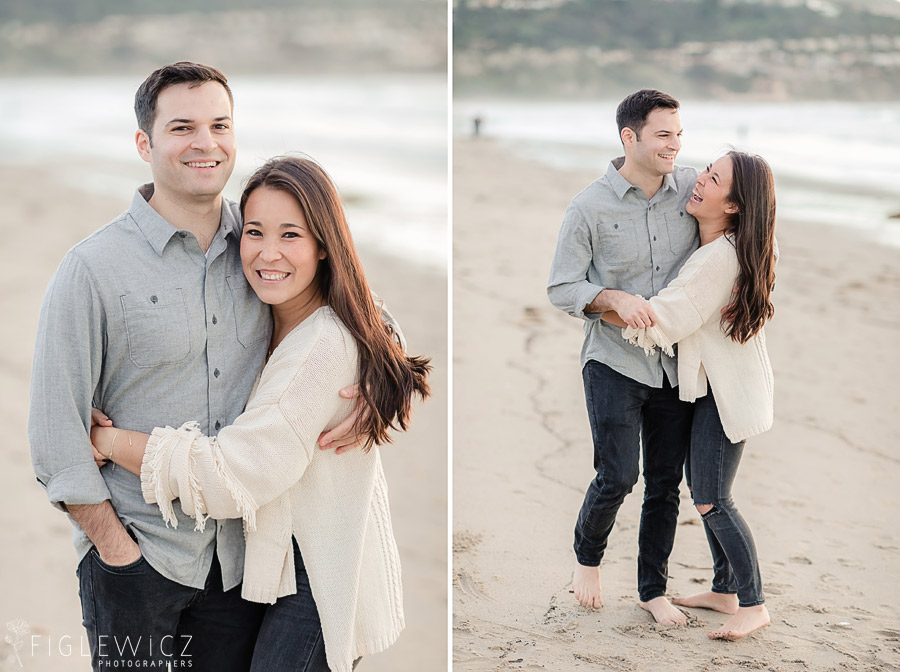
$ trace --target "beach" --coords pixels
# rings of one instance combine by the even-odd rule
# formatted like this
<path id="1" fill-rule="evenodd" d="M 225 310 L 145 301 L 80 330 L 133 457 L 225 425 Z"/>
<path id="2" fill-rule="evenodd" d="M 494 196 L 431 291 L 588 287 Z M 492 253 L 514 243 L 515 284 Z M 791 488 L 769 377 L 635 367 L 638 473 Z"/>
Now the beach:
<path id="1" fill-rule="evenodd" d="M 71 543 L 72 528 L 65 515 L 51 507 L 31 468 L 26 428 L 30 370 L 40 305 L 47 284 L 67 249 L 129 207 L 129 200 L 77 190 L 59 176 L 77 174 L 79 166 L 50 161 L 44 164 L 16 167 L 0 164 L 0 219 L 4 231 L 0 244 L 2 303 L 0 374 L 3 392 L 0 414 L 9 431 L 1 447 L 4 468 L 0 472 L 0 522 L 6 538 L 5 551 L 0 558 L 0 621 L 6 641 L 0 640 L 0 670 L 66 671 L 90 670 L 90 658 L 77 595 L 76 556 Z M 381 451 L 390 493 L 394 532 L 400 551 L 404 583 L 406 630 L 387 652 L 367 657 L 360 668 L 376 672 L 442 669 L 447 658 L 447 346 L 446 273 L 438 268 L 413 265 L 360 246 L 360 252 L 371 286 L 382 296 L 402 326 L 411 353 L 430 355 L 435 370 L 431 378 L 432 398 L 415 409 L 411 430 Z"/>
<path id="2" fill-rule="evenodd" d="M 765 330 L 775 376 L 775 426 L 748 441 L 735 487 L 735 501 L 754 532 L 772 625 L 740 642 L 709 641 L 705 633 L 725 622 L 727 615 L 689 608 L 687 628 L 661 627 L 638 606 L 636 584 L 637 529 L 642 491 L 640 482 L 620 510 L 601 569 L 604 605 L 599 611 L 579 607 L 572 592 L 572 528 L 586 488 L 593 475 L 591 442 L 579 367 L 582 324 L 551 306 L 544 291 L 562 217 L 569 200 L 606 170 L 607 157 L 597 158 L 596 170 L 564 170 L 518 158 L 489 138 L 459 138 L 454 142 L 453 312 L 454 373 L 453 528 L 453 670 L 472 672 L 506 670 L 590 670 L 644 672 L 768 670 L 776 672 L 900 670 L 900 524 L 897 520 L 900 424 L 900 399 L 894 383 L 900 374 L 900 251 L 863 240 L 853 230 L 779 218 L 777 229 L 780 252 L 774 301 L 777 313 Z M 710 555 L 699 517 L 683 486 L 677 535 L 669 566 L 669 595 L 684 596 L 707 589 L 712 576 Z"/>

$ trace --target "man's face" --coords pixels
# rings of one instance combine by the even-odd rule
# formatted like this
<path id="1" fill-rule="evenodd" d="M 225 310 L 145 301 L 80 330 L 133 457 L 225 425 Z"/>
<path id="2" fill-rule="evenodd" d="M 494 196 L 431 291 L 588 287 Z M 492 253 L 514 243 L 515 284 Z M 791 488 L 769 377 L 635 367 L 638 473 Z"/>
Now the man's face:
<path id="1" fill-rule="evenodd" d="M 206 202 L 219 197 L 233 170 L 236 151 L 231 104 L 225 88 L 217 82 L 208 82 L 194 88 L 186 84 L 173 85 L 160 92 L 157 101 L 157 111 L 152 132 L 152 140 L 140 129 L 136 136 L 137 147 L 142 158 L 151 164 L 156 194 L 179 203 Z"/>
<path id="2" fill-rule="evenodd" d="M 626 156 L 641 172 L 649 176 L 660 176 L 673 173 L 676 157 L 681 147 L 682 128 L 678 110 L 657 108 L 648 115 L 647 121 L 640 134 L 640 141 L 633 133 L 631 139 L 624 139 Z"/>

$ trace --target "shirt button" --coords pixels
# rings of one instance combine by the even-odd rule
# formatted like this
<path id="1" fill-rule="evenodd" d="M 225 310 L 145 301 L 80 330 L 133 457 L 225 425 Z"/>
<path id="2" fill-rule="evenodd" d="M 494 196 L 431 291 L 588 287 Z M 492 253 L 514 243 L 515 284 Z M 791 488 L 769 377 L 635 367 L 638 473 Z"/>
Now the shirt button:
<path id="1" fill-rule="evenodd" d="M 156 303 L 158 302 L 158 298 L 155 294 L 150 297 L 150 301 L 155 304 Z"/>
<path id="2" fill-rule="evenodd" d="M 217 324 L 217 317 L 214 315 L 212 318 L 212 324 Z"/>
<path id="3" fill-rule="evenodd" d="M 185 232 L 179 232 L 178 234 L 180 238 L 185 239 L 187 235 Z"/>
<path id="4" fill-rule="evenodd" d="M 221 427 L 221 423 L 218 421 L 216 421 L 215 425 L 215 429 L 218 431 Z"/>
<path id="5" fill-rule="evenodd" d="M 656 266 L 656 271 L 659 271 L 660 269 L 660 267 L 658 266 Z"/>
<path id="6" fill-rule="evenodd" d="M 214 375 L 217 379 L 219 377 L 220 373 L 219 369 L 216 368 L 214 371 Z"/>
<path id="7" fill-rule="evenodd" d="M 619 227 L 619 225 L 618 224 L 614 224 L 614 229 L 618 229 Z"/>
<path id="8" fill-rule="evenodd" d="M 655 236 L 653 236 L 653 241 L 656 241 L 657 239 L 657 237 Z"/>

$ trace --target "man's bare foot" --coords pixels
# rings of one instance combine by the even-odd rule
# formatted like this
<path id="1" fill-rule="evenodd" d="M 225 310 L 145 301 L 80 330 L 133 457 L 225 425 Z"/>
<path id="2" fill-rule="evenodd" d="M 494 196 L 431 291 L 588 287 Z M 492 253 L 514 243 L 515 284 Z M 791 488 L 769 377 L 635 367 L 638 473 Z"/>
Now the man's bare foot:
<path id="1" fill-rule="evenodd" d="M 595 567 L 584 566 L 576 562 L 575 569 L 573 573 L 573 587 L 576 598 L 583 606 L 597 609 L 602 606 L 602 590 L 600 582 L 600 575 L 599 566 Z"/>
<path id="2" fill-rule="evenodd" d="M 744 637 L 753 632 L 770 624 L 770 617 L 765 604 L 751 607 L 739 607 L 735 615 L 719 628 L 707 634 L 710 639 L 721 639 L 731 641 L 735 641 Z"/>
<path id="3" fill-rule="evenodd" d="M 651 613 L 657 623 L 664 625 L 684 626 L 687 622 L 686 615 L 671 604 L 665 596 L 661 596 L 645 602 L 640 601 L 639 606 L 643 609 Z"/>
<path id="4" fill-rule="evenodd" d="M 738 607 L 738 599 L 736 594 L 725 594 L 708 591 L 700 593 L 683 598 L 675 598 L 671 600 L 676 605 L 693 608 L 701 608 L 708 609 L 732 615 L 736 614 Z"/>

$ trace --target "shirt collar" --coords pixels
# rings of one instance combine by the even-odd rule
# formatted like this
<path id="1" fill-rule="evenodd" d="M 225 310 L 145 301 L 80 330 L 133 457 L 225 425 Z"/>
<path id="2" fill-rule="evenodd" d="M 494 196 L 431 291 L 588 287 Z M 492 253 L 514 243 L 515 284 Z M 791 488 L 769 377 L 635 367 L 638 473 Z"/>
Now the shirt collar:
<path id="1" fill-rule="evenodd" d="M 158 213 L 149 203 L 154 191 L 154 183 L 147 183 L 138 188 L 133 197 L 129 213 L 154 250 L 161 256 L 170 239 L 180 231 Z M 236 206 L 223 198 L 219 230 L 224 238 L 230 235 L 239 237 L 241 232 L 239 217 Z"/>
<path id="2" fill-rule="evenodd" d="M 624 164 L 625 157 L 618 157 L 610 162 L 608 169 L 606 173 L 606 178 L 619 199 L 623 199 L 630 189 L 637 188 L 629 182 L 620 174 L 618 169 Z M 664 175 L 661 191 L 673 190 L 677 192 L 677 185 L 674 177 L 674 173 Z"/>

